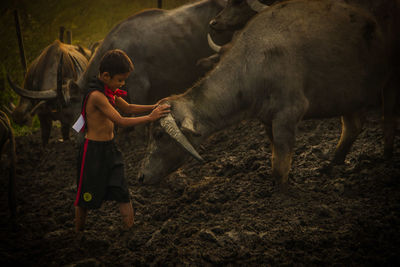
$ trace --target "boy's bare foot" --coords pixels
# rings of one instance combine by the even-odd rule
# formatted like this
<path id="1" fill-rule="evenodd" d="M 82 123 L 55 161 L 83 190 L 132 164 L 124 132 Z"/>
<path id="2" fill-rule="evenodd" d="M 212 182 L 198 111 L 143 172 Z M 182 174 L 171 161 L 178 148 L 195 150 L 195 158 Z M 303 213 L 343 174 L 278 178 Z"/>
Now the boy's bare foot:
<path id="1" fill-rule="evenodd" d="M 123 222 L 125 227 L 128 229 L 132 227 L 134 223 L 134 213 L 131 201 L 127 203 L 120 203 L 119 206 L 120 211 L 122 219 Z"/>

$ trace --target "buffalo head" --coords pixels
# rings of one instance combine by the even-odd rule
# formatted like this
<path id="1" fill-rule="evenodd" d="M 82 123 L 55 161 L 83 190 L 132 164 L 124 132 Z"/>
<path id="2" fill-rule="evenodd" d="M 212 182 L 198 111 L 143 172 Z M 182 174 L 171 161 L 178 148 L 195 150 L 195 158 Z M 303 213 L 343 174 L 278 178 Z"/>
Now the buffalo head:
<path id="1" fill-rule="evenodd" d="M 204 161 L 202 158 L 189 141 L 200 135 L 194 130 L 193 123 L 186 114 L 179 115 L 177 111 L 175 114 L 170 113 L 165 117 L 156 122 L 151 125 L 146 154 L 142 162 L 140 171 L 138 177 L 140 182 L 144 184 L 155 184 L 170 173 L 178 168 L 188 157 L 190 155 L 200 161 Z"/>
<path id="2" fill-rule="evenodd" d="M 23 87 L 17 85 L 8 77 L 9 84 L 14 91 L 21 96 L 19 105 L 14 110 L 12 116 L 13 120 L 19 124 L 26 124 L 37 110 L 39 114 L 59 112 L 60 103 L 65 106 L 73 94 L 66 86 L 67 80 L 76 80 L 85 69 L 88 62 L 88 57 L 90 52 L 84 54 L 85 49 L 78 46 L 63 44 L 57 40 L 43 50 L 43 52 L 33 61 L 29 68 L 25 77 Z M 52 117 L 55 114 L 47 114 Z"/>
<path id="3" fill-rule="evenodd" d="M 56 78 L 56 87 L 45 90 L 29 90 L 19 86 L 14 83 L 9 76 L 7 77 L 9 83 L 12 88 L 21 98 L 19 106 L 21 106 L 21 103 L 26 103 L 24 107 L 31 109 L 24 112 L 18 112 L 18 106 L 13 113 L 13 119 L 23 115 L 28 118 L 41 106 L 45 106 L 45 110 L 50 109 L 56 111 L 59 120 L 63 123 L 71 125 L 74 119 L 79 112 L 80 106 L 80 100 L 81 94 L 80 89 L 76 84 L 70 74 L 66 73 L 65 64 L 65 60 L 71 60 L 70 57 L 63 58 L 65 57 L 62 53 L 58 62 Z M 37 103 L 32 109 L 32 103 Z"/>
<path id="4" fill-rule="evenodd" d="M 253 16 L 267 7 L 267 5 L 256 0 L 229 0 L 226 6 L 214 19 L 210 21 L 209 26 L 213 29 L 219 31 L 228 31 L 226 30 L 235 31 L 241 29 Z"/>

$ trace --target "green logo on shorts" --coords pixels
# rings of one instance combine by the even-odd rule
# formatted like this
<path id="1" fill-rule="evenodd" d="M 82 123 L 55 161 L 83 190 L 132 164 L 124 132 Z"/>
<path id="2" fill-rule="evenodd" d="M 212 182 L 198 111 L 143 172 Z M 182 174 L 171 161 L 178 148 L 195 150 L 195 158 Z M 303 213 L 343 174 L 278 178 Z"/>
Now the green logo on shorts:
<path id="1" fill-rule="evenodd" d="M 88 202 L 92 200 L 92 195 L 90 193 L 86 192 L 87 193 L 84 193 L 83 197 L 86 202 Z"/>

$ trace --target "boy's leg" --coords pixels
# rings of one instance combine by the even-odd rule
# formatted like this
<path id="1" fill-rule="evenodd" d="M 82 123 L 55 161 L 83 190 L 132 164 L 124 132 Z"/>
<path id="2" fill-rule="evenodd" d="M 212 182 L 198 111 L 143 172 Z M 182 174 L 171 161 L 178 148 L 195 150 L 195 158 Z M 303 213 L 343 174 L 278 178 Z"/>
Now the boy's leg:
<path id="1" fill-rule="evenodd" d="M 75 211 L 75 228 L 76 232 L 79 232 L 84 230 L 84 228 L 88 211 L 87 208 L 76 206 Z"/>
<path id="2" fill-rule="evenodd" d="M 134 220 L 134 216 L 132 204 L 131 202 L 127 202 L 125 203 L 119 203 L 119 207 L 122 219 L 124 224 L 125 224 L 126 228 L 130 228 L 133 226 Z"/>

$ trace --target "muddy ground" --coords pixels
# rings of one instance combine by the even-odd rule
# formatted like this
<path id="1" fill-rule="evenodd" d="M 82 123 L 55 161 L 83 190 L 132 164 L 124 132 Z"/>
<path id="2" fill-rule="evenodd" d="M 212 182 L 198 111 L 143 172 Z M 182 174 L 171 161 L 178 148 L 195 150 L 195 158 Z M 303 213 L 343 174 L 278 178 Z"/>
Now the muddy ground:
<path id="1" fill-rule="evenodd" d="M 277 192 L 272 182 L 269 142 L 262 124 L 256 121 L 245 121 L 210 137 L 199 150 L 205 161 L 204 165 L 191 159 L 157 186 L 140 186 L 136 178 L 140 161 L 145 151 L 145 145 L 134 136 L 118 135 L 118 142 L 125 157 L 128 181 L 136 215 L 134 227 L 131 232 L 123 232 L 116 203 L 105 203 L 99 211 L 90 211 L 85 235 L 79 238 L 74 233 L 74 215 L 76 147 L 73 141 L 60 142 L 58 129 L 54 130 L 49 146 L 44 150 L 40 148 L 40 133 L 17 138 L 18 164 L 17 168 L 18 232 L 11 231 L 8 219 L 6 170 L 1 167 L 1 233 L 0 266 L 15 264 L 22 266 L 108 266 L 177 265 L 203 266 L 212 265 L 280 265 L 300 265 L 309 266 L 332 265 L 349 266 L 400 265 L 400 137 L 396 139 L 393 162 L 383 161 L 383 141 L 378 112 L 370 114 L 364 131 L 355 144 L 344 165 L 336 167 L 329 173 L 324 173 L 321 168 L 332 154 L 340 134 L 340 118 L 302 121 L 298 132 L 288 195 Z"/>

